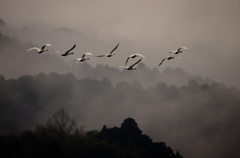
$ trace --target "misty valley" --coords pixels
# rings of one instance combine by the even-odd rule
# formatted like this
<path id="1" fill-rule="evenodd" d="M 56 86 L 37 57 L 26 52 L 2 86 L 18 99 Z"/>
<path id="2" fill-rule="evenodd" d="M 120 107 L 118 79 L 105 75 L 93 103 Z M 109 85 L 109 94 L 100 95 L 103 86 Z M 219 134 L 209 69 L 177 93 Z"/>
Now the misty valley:
<path id="1" fill-rule="evenodd" d="M 47 52 L 41 54 L 26 52 L 29 48 L 37 46 L 31 42 L 26 43 L 22 42 L 16 37 L 0 32 L 0 151 L 10 157 L 93 157 L 147 157 L 178 158 L 185 157 L 204 158 L 216 157 L 220 158 L 240 156 L 238 149 L 240 145 L 240 114 L 240 89 L 217 82 L 210 78 L 205 78 L 199 75 L 188 73 L 181 68 L 175 68 L 167 67 L 166 69 L 150 68 L 144 63 L 139 63 L 136 71 L 119 70 L 115 65 L 99 64 L 93 66 L 87 62 L 81 63 L 73 63 L 72 67 L 60 56 Z M 102 44 L 98 41 L 88 39 L 87 43 L 97 46 Z M 6 32 L 15 32 L 8 28 L 2 29 Z M 62 29 L 56 31 L 61 33 Z"/>
<path id="2" fill-rule="evenodd" d="M 183 153 L 187 150 L 202 150 L 185 144 L 192 144 L 199 143 L 203 145 L 211 144 L 211 148 L 224 148 L 219 155 L 231 155 L 239 144 L 239 138 L 235 138 L 239 132 L 239 111 L 240 95 L 239 90 L 216 83 L 210 85 L 206 84 L 201 85 L 195 80 L 189 80 L 188 84 L 179 88 L 174 85 L 168 86 L 163 82 L 159 82 L 155 86 L 147 88 L 143 88 L 138 80 L 130 82 L 122 81 L 113 86 L 110 80 L 106 78 L 100 80 L 88 78 L 77 79 L 72 73 L 63 75 L 56 73 L 51 73 L 47 75 L 44 73 L 39 73 L 38 75 L 32 76 L 25 75 L 16 79 L 6 79 L 1 75 L 0 79 L 1 125 L 1 135 L 7 135 L 13 132 L 17 134 L 27 130 L 36 130 L 35 124 L 44 124 L 51 115 L 60 109 L 64 109 L 69 112 L 70 116 L 80 125 L 85 125 L 85 131 L 95 130 L 99 132 L 104 124 L 110 127 L 112 127 L 129 117 L 134 118 L 139 124 L 144 132 L 158 142 L 165 142 L 171 146 L 175 151 L 178 150 Z M 17 135 L 15 139 L 20 139 Z"/>

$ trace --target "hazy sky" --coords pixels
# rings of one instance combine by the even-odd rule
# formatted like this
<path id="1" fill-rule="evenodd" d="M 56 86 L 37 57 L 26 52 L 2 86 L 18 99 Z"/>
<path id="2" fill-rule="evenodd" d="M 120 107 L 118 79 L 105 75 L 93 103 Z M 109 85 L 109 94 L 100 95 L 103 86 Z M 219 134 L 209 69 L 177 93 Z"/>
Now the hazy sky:
<path id="1" fill-rule="evenodd" d="M 11 36 L 17 36 L 21 42 L 25 42 L 31 41 L 34 45 L 41 46 L 46 43 L 51 43 L 53 46 L 48 48 L 63 51 L 67 50 L 74 44 L 78 44 L 74 51 L 74 55 L 63 57 L 52 51 L 40 55 L 35 52 L 17 52 L 16 49 L 9 49 L 14 53 L 0 52 L 5 55 L 0 57 L 1 70 L 11 71 L 13 72 L 8 74 L 23 74 L 15 71 L 21 71 L 26 72 L 26 67 L 34 72 L 36 67 L 44 65 L 48 72 L 63 69 L 61 62 L 56 61 L 55 67 L 49 64 L 49 60 L 57 59 L 48 54 L 52 53 L 67 63 L 78 57 L 87 51 L 97 55 L 108 53 L 120 42 L 120 44 L 116 51 L 116 55 L 111 58 L 96 58 L 90 57 L 91 60 L 87 61 L 90 65 L 103 64 L 107 64 L 111 67 L 116 67 L 116 65 L 124 65 L 128 55 L 135 53 L 142 53 L 147 59 L 142 61 L 147 67 L 154 68 L 156 67 L 162 72 L 167 67 L 177 68 L 179 67 L 193 75 L 199 75 L 210 78 L 218 82 L 222 82 L 229 86 L 235 86 L 240 90 L 240 74 L 238 69 L 240 68 L 240 17 L 239 0 L 132 0 L 22 0 L 0 0 L 0 18 L 7 23 L 7 28 L 0 30 L 4 34 Z M 173 60 L 164 62 L 159 68 L 158 65 L 163 58 L 167 56 L 169 51 L 178 49 L 183 46 L 188 47 L 189 51 L 184 51 L 180 56 L 187 60 Z M 143 110 L 132 114 L 137 117 L 142 118 L 141 111 L 147 119 L 141 119 L 147 122 L 148 116 L 154 116 Z M 164 110 L 155 111 L 149 108 L 150 112 L 154 111 L 157 116 L 161 113 L 169 116 L 169 118 L 175 115 Z M 186 106 L 185 108 L 178 108 L 186 112 L 193 109 Z M 4 63 L 12 63 L 5 67 L 2 61 L 7 59 L 13 62 L 4 61 Z M 165 106 L 174 111 L 177 103 L 173 106 Z M 98 98 L 94 98 L 91 102 L 97 102 L 101 103 Z M 131 109 L 131 102 L 125 106 Z M 192 117 L 191 115 L 185 119 L 191 121 Z M 62 28 L 66 28 L 70 30 L 65 32 Z M 124 116 L 129 113 L 119 113 Z M 69 65 L 65 70 L 71 69 Z M 19 58 L 25 55 L 29 57 Z M 77 108 L 79 102 L 75 102 Z M 73 107 L 75 113 L 79 113 Z M 188 96 L 185 102 L 189 101 Z M 15 51 L 20 54 L 15 55 Z M 210 116 L 208 120 L 213 120 Z M 97 119 L 92 119 L 95 123 Z M 113 120 L 109 118 L 109 123 Z M 182 132 L 186 132 L 185 127 Z M 19 65 L 20 69 L 15 67 Z M 28 64 L 36 64 L 32 66 Z M 158 82 L 162 82 L 160 78 Z M 46 63 L 42 62 L 44 59 Z"/>
<path id="2" fill-rule="evenodd" d="M 240 50 L 239 48 L 240 34 L 239 30 L 240 26 L 239 11 L 240 1 L 236 0 L 229 1 L 225 0 L 146 0 L 71 0 L 67 1 L 63 0 L 0 0 L 0 17 L 10 26 L 15 29 L 21 29 L 27 26 L 37 31 L 46 31 L 57 28 L 69 28 L 84 33 L 85 35 L 98 40 L 104 43 L 110 43 L 113 48 L 117 42 L 121 42 L 117 53 L 122 53 L 120 58 L 125 59 L 129 55 L 133 53 L 141 53 L 148 58 L 144 63 L 150 67 L 156 67 L 169 51 L 185 46 L 189 48 L 189 50 L 180 55 L 187 60 L 183 61 L 166 62 L 158 69 L 163 70 L 166 66 L 175 67 L 181 67 L 188 72 L 205 77 L 209 77 L 219 82 L 223 82 L 230 86 L 234 85 L 240 88 L 240 77 L 238 69 L 240 66 Z M 41 45 L 38 41 L 30 38 L 30 35 L 28 41 L 33 41 L 34 44 Z M 71 41 L 73 44 L 78 42 L 66 37 L 66 40 Z M 108 47 L 103 50 L 110 51 L 112 47 Z M 109 62 L 110 67 L 117 64 Z M 104 59 L 95 62 L 104 63 Z"/>

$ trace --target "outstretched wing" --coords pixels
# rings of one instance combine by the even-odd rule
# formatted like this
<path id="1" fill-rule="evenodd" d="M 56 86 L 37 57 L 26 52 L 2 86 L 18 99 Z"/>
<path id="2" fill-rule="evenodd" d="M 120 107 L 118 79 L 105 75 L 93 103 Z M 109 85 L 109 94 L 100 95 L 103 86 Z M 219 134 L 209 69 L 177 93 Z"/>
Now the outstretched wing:
<path id="1" fill-rule="evenodd" d="M 164 62 L 165 58 L 164 58 L 158 66 L 158 67 Z"/>
<path id="2" fill-rule="evenodd" d="M 109 53 L 112 54 L 114 50 L 116 50 L 119 45 L 119 42 L 114 49 Z"/>
<path id="3" fill-rule="evenodd" d="M 41 47 L 41 50 L 45 50 L 43 49 L 47 46 L 45 45 Z"/>
<path id="4" fill-rule="evenodd" d="M 177 52 L 179 52 L 182 48 L 182 47 L 178 49 Z"/>
<path id="5" fill-rule="evenodd" d="M 187 50 L 189 48 L 185 47 L 181 47 L 181 49 L 186 49 Z"/>
<path id="6" fill-rule="evenodd" d="M 185 50 L 189 49 L 186 47 L 182 47 L 178 49 L 178 53 L 181 49 L 187 49 Z"/>
<path id="7" fill-rule="evenodd" d="M 93 54 L 88 52 L 84 54 L 87 55 L 92 55 L 93 57 Z"/>
<path id="8" fill-rule="evenodd" d="M 132 67 L 139 63 L 142 59 L 141 57 L 141 59 L 137 61 L 137 62 L 130 66 L 131 67 Z"/>
<path id="9" fill-rule="evenodd" d="M 129 56 L 126 61 L 125 65 L 125 67 L 127 63 L 129 59 L 130 58 L 134 58 L 132 57 L 136 58 L 134 57 L 139 57 L 139 56 L 145 59 L 147 59 L 141 54 L 133 54 Z"/>
<path id="10" fill-rule="evenodd" d="M 85 52 L 82 56 L 82 58 L 84 58 L 86 54 Z"/>
<path id="11" fill-rule="evenodd" d="M 42 46 L 41 50 L 42 50 L 47 46 L 51 46 L 51 44 L 44 44 L 46 45 Z"/>
<path id="12" fill-rule="evenodd" d="M 76 43 L 72 48 L 65 52 L 67 54 L 68 53 L 76 47 Z"/>
<path id="13" fill-rule="evenodd" d="M 36 49 L 38 51 L 42 50 L 36 47 L 34 47 L 29 49 L 28 48 L 27 52 L 31 50 Z"/>
<path id="14" fill-rule="evenodd" d="M 135 54 L 137 55 L 145 59 L 147 59 L 141 54 Z"/>
<path id="15" fill-rule="evenodd" d="M 127 63 L 130 57 L 128 57 L 125 63 L 125 67 Z"/>

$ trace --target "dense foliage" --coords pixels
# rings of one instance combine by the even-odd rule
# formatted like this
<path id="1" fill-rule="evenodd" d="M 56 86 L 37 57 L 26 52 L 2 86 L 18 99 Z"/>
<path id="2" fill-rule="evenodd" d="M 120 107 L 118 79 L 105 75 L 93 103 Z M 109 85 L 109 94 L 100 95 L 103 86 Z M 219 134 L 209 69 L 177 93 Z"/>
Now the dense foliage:
<path id="1" fill-rule="evenodd" d="M 171 142 L 178 140 L 175 148 L 184 152 L 181 147 L 186 144 L 194 146 L 193 144 L 211 144 L 211 149 L 224 148 L 224 150 L 220 151 L 220 155 L 236 155 L 237 148 L 240 138 L 238 134 L 240 130 L 238 125 L 240 122 L 239 114 L 240 110 L 240 91 L 234 88 L 229 88 L 221 84 L 216 83 L 210 84 L 200 84 L 195 80 L 190 80 L 187 85 L 182 86 L 179 88 L 174 85 L 168 86 L 164 82 L 160 82 L 153 87 L 143 88 L 138 80 L 131 82 L 120 82 L 114 87 L 107 78 L 99 80 L 89 78 L 77 79 L 71 74 L 62 75 L 55 73 L 46 74 L 42 73 L 34 76 L 24 76 L 17 79 L 10 79 L 6 80 L 4 76 L 0 76 L 0 117 L 1 135 L 6 135 L 14 131 L 18 133 L 26 129 L 33 129 L 36 123 L 42 123 L 54 112 L 60 108 L 63 108 L 70 112 L 74 119 L 79 123 L 84 123 L 89 126 L 88 129 L 95 128 L 100 129 L 102 124 L 107 124 L 112 126 L 122 118 L 130 117 L 137 118 L 144 127 L 144 131 L 152 135 L 154 139 L 159 140 L 164 138 Z M 200 148 L 196 150 L 204 150 Z"/>
<path id="2" fill-rule="evenodd" d="M 33 131 L 27 130 L 24 131 L 19 134 L 11 134 L 7 136 L 0 136 L 0 152 L 3 157 L 48 157 L 78 157 L 93 158 L 97 157 L 112 158 L 153 158 L 157 157 L 162 158 L 183 158 L 178 152 L 175 154 L 170 147 L 167 147 L 164 142 L 157 143 L 153 143 L 151 139 L 147 136 L 142 134 L 142 133 L 134 119 L 129 118 L 124 120 L 120 128 L 115 127 L 107 129 L 105 125 L 101 131 L 102 132 L 92 131 L 88 131 L 85 135 L 83 130 L 78 128 L 70 132 L 69 130 L 62 125 L 66 124 L 62 122 L 55 125 L 48 122 L 44 125 L 37 125 Z M 53 115 L 53 118 L 57 116 L 59 120 L 68 118 L 67 114 L 62 108 L 58 112 Z M 64 112 L 64 116 L 60 114 L 60 112 Z"/>

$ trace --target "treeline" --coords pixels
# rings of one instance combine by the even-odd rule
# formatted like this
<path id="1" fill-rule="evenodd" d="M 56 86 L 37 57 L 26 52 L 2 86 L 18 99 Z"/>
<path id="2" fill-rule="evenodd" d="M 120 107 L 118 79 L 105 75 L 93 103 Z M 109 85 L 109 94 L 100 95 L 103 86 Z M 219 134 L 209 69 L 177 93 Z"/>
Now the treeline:
<path id="1" fill-rule="evenodd" d="M 23 76 L 17 79 L 5 79 L 4 76 L 0 76 L 0 119 L 1 135 L 6 135 L 13 131 L 19 133 L 26 129 L 34 129 L 35 123 L 44 123 L 49 116 L 60 108 L 65 108 L 78 123 L 87 125 L 87 129 L 100 129 L 103 123 L 113 127 L 118 122 L 125 118 L 130 117 L 136 118 L 143 128 L 144 132 L 149 134 L 156 140 L 163 140 L 176 145 L 174 147 L 184 152 L 183 148 L 190 150 L 188 144 L 195 150 L 204 151 L 196 145 L 204 148 L 203 144 L 211 145 L 215 152 L 217 148 L 225 148 L 218 153 L 220 155 L 228 154 L 227 155 L 235 154 L 240 138 L 238 134 L 240 131 L 238 124 L 240 123 L 240 118 L 239 114 L 240 110 L 240 93 L 238 89 L 226 87 L 225 85 L 216 83 L 210 84 L 200 84 L 195 80 L 190 80 L 187 85 L 182 86 L 179 88 L 174 85 L 169 86 L 163 82 L 159 82 L 154 86 L 144 89 L 138 80 L 131 82 L 120 82 L 113 86 L 110 80 L 106 78 L 99 80 L 88 78 L 77 79 L 72 73 L 63 75 L 55 73 L 46 74 L 41 73 L 34 76 Z"/>
<path id="2" fill-rule="evenodd" d="M 190 80 L 187 85 L 182 86 L 179 88 L 174 85 L 168 86 L 162 82 L 157 83 L 154 87 L 143 88 L 138 80 L 129 83 L 124 81 L 119 83 L 114 87 L 109 79 L 105 78 L 101 80 L 92 79 L 88 77 L 83 79 L 78 79 L 72 74 L 61 75 L 56 73 L 51 73 L 48 75 L 41 73 L 39 75 L 31 76 L 24 76 L 17 79 L 10 79 L 6 80 L 4 76 L 0 76 L 0 100 L 1 108 L 0 112 L 1 122 L 1 126 L 4 127 L 1 134 L 6 134 L 13 130 L 16 131 L 20 131 L 33 126 L 36 122 L 36 118 L 40 111 L 41 115 L 46 115 L 48 116 L 59 108 L 66 108 L 70 111 L 75 109 L 80 110 L 76 113 L 96 113 L 95 109 L 99 110 L 99 113 L 107 113 L 111 114 L 115 110 L 128 114 L 132 111 L 137 111 L 145 109 L 161 109 L 169 105 L 173 106 L 181 111 L 181 109 L 188 108 L 198 110 L 192 112 L 194 116 L 195 112 L 199 113 L 206 112 L 216 112 L 219 110 L 224 110 L 227 114 L 228 112 L 232 115 L 239 110 L 240 96 L 239 90 L 227 87 L 222 84 L 215 83 L 211 85 L 206 84 L 200 85 L 194 80 Z M 200 118 L 196 118 L 199 114 L 193 117 L 197 120 L 201 120 Z M 11 116 L 11 120 L 7 119 Z M 85 120 L 85 118 L 78 118 L 81 119 Z M 102 115 L 99 116 L 101 119 Z"/>
<path id="3" fill-rule="evenodd" d="M 134 119 L 130 118 L 125 119 L 120 128 L 116 127 L 112 128 L 108 128 L 104 125 L 100 132 L 94 130 L 86 132 L 81 128 L 79 128 L 63 109 L 61 109 L 53 115 L 44 125 L 38 124 L 33 131 L 29 130 L 25 130 L 19 134 L 12 133 L 7 136 L 0 136 L 0 151 L 2 156 L 10 158 L 11 157 L 60 157 L 60 158 L 67 157 L 78 157 L 93 158 L 97 157 L 112 158 L 153 158 L 157 157 L 166 158 L 183 158 L 178 151 L 175 154 L 172 149 L 166 146 L 164 142 L 154 142 L 146 135 L 142 134 L 142 132 L 138 127 Z"/>

